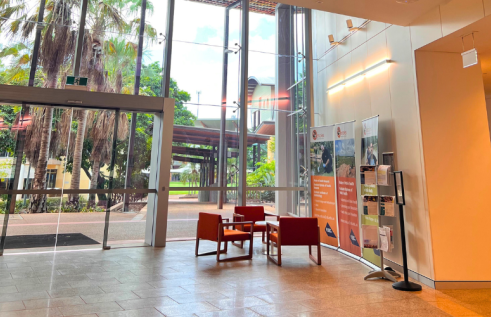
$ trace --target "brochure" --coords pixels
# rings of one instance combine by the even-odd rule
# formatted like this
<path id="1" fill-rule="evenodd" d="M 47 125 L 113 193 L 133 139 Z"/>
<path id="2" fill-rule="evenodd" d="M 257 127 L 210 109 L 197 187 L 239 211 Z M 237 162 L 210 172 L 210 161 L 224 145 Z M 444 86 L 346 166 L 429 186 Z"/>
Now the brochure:
<path id="1" fill-rule="evenodd" d="M 364 215 L 378 215 L 378 196 L 363 196 L 363 209 Z"/>
<path id="2" fill-rule="evenodd" d="M 375 185 L 377 184 L 376 179 L 376 167 L 374 166 L 361 166 L 360 169 L 360 181 L 362 185 Z"/>
<path id="3" fill-rule="evenodd" d="M 388 252 L 389 250 L 390 240 L 389 242 L 390 236 L 390 228 L 383 226 L 385 227 L 379 227 L 379 235 L 380 247 L 379 249 L 384 252 Z"/>
<path id="4" fill-rule="evenodd" d="M 380 196 L 380 215 L 383 216 L 395 217 L 394 211 L 395 207 L 395 196 Z"/>
<path id="5" fill-rule="evenodd" d="M 377 179 L 378 185 L 385 186 L 389 186 L 390 184 L 390 178 L 391 166 L 389 165 L 379 165 L 377 171 Z"/>
<path id="6" fill-rule="evenodd" d="M 377 249 L 378 247 L 378 228 L 377 226 L 367 225 L 362 225 L 362 231 L 364 246 L 364 248 Z"/>

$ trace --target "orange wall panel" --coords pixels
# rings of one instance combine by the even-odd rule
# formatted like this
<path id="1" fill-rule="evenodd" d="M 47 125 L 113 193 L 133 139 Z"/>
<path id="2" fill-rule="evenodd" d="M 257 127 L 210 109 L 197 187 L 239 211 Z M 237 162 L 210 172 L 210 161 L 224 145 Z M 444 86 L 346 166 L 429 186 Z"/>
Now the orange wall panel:
<path id="1" fill-rule="evenodd" d="M 489 197 L 491 190 L 491 148 L 484 90 L 480 65 L 463 69 L 461 55 L 452 53 L 422 52 L 417 51 L 416 56 L 416 63 L 425 167 L 435 275 L 436 281 L 474 281 L 491 280 L 491 271 L 488 266 L 491 261 L 491 239 L 490 235 L 491 217 Z"/>

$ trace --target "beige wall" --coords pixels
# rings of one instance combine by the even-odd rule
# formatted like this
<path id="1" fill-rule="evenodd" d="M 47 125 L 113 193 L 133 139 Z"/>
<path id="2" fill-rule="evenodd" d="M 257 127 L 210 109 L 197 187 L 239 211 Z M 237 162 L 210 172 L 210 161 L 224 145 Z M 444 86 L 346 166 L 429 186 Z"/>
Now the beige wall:
<path id="1" fill-rule="evenodd" d="M 489 97 L 487 99 L 486 97 L 487 114 L 488 118 L 489 130 L 491 135 L 491 97 Z"/>
<path id="2" fill-rule="evenodd" d="M 332 33 L 337 40 L 348 34 L 345 22 L 348 18 L 352 19 L 355 26 L 359 25 L 365 20 L 324 12 L 314 11 L 314 58 L 319 60 L 314 63 L 315 114 L 315 125 L 324 125 L 351 120 L 357 120 L 356 134 L 361 137 L 361 120 L 376 115 L 380 115 L 380 153 L 393 150 L 396 154 L 396 168 L 404 171 L 407 198 L 406 217 L 409 268 L 434 280 L 446 279 L 455 281 L 473 277 L 474 272 L 467 275 L 458 274 L 453 266 L 445 268 L 434 265 L 434 249 L 441 246 L 442 236 L 434 234 L 432 221 L 437 221 L 432 216 L 431 193 L 427 192 L 427 158 L 421 132 L 420 106 L 418 100 L 415 60 L 415 50 L 476 21 L 491 13 L 491 0 L 453 0 L 439 6 L 418 19 L 408 27 L 402 27 L 371 21 L 366 28 L 356 33 L 344 43 L 326 55 L 322 56 L 329 47 L 328 35 Z M 328 87 L 385 58 L 391 59 L 393 63 L 388 70 L 331 95 L 325 93 Z M 399 232 L 396 232 L 395 241 L 399 246 L 394 253 L 387 254 L 386 257 L 400 264 L 402 261 L 400 251 Z M 453 256 L 463 258 L 467 256 L 462 254 L 463 248 L 453 250 Z M 441 254 L 447 255 L 447 249 L 443 249 L 435 255 L 441 261 Z M 356 158 L 359 165 L 361 160 L 359 153 Z M 467 228 L 462 228 L 455 232 L 456 235 Z M 356 145 L 360 149 L 359 136 Z M 445 242 L 451 245 L 453 240 Z M 489 133 L 487 135 L 489 149 Z M 481 251 L 489 251 L 489 247 Z M 394 218 L 392 224 L 397 224 Z M 431 239 L 438 239 L 435 243 Z"/>

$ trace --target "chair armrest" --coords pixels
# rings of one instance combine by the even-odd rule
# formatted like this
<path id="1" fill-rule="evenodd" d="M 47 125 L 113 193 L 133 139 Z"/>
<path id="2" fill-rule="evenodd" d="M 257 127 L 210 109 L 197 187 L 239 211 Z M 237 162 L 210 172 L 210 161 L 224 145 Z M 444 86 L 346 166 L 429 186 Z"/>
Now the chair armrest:
<path id="1" fill-rule="evenodd" d="M 233 216 L 233 220 L 236 221 L 236 219 L 240 219 L 238 220 L 243 222 L 245 217 L 246 216 L 239 214 L 235 214 L 234 212 Z"/>
<path id="2" fill-rule="evenodd" d="M 279 229 L 279 225 L 272 224 L 268 222 L 266 224 L 268 229 L 270 227 L 277 230 Z"/>
<path id="3" fill-rule="evenodd" d="M 253 222 L 251 221 L 247 221 L 243 222 L 236 222 L 226 223 L 218 224 L 223 227 L 228 227 L 238 225 L 251 224 L 252 226 Z"/>
<path id="4" fill-rule="evenodd" d="M 222 218 L 222 222 L 228 222 L 226 223 L 230 222 L 230 219 L 229 218 Z"/>
<path id="5" fill-rule="evenodd" d="M 276 214 L 265 212 L 264 215 L 265 213 L 265 217 L 277 217 L 275 218 L 279 221 L 280 216 Z"/>

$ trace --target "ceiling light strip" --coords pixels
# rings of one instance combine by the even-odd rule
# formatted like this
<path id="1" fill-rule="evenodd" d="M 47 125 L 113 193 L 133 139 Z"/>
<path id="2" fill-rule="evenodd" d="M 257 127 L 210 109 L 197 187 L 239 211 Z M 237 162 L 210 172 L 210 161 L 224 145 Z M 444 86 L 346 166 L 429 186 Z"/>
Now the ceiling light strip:
<path id="1" fill-rule="evenodd" d="M 326 92 L 328 92 L 341 86 L 342 86 L 346 85 L 349 81 L 353 80 L 358 77 L 363 76 L 364 76 L 368 73 L 376 69 L 392 62 L 391 60 L 387 59 L 382 61 L 371 66 L 370 67 L 351 76 L 342 81 L 335 84 L 327 88 Z"/>

